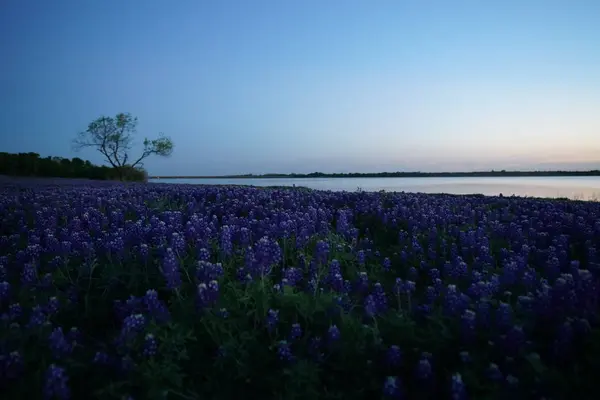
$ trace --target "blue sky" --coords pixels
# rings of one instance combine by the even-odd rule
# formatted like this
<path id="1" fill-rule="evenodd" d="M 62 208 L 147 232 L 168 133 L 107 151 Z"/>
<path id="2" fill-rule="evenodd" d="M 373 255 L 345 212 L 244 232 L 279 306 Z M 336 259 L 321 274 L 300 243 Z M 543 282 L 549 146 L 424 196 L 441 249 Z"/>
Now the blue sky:
<path id="1" fill-rule="evenodd" d="M 600 1 L 510 0 L 499 1 L 355 0 L 194 0 L 161 1 L 155 0 L 4 0 L 0 6 L 0 151 L 17 152 L 35 151 L 42 155 L 77 156 L 101 163 L 101 156 L 91 151 L 74 154 L 69 141 L 95 118 L 124 111 L 139 117 L 138 140 L 163 132 L 174 140 L 176 148 L 171 158 L 150 158 L 145 164 L 151 174 L 199 175 L 278 172 L 416 170 L 428 171 L 489 169 L 574 168 L 600 168 Z"/>

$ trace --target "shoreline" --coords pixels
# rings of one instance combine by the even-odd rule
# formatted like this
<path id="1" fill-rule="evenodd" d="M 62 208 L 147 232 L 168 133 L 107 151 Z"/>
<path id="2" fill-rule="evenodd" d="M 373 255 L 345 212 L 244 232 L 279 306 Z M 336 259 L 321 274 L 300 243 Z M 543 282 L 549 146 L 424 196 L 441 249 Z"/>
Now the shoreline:
<path id="1" fill-rule="evenodd" d="M 509 172 L 468 172 L 446 173 L 385 173 L 363 174 L 292 174 L 288 175 L 282 174 L 252 175 L 235 175 L 213 176 L 149 176 L 147 180 L 176 179 L 234 179 L 238 180 L 261 179 L 313 179 L 324 178 L 329 179 L 390 178 L 455 178 L 510 177 L 600 177 L 600 171 L 570 171 L 526 172 L 517 171 Z"/>

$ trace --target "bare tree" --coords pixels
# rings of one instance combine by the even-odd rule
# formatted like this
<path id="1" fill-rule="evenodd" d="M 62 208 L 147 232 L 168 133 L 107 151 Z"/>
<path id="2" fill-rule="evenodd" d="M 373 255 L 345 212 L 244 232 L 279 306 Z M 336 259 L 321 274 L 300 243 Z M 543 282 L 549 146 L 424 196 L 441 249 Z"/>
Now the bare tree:
<path id="1" fill-rule="evenodd" d="M 73 143 L 75 150 L 80 150 L 84 148 L 94 148 L 100 152 L 105 158 L 108 163 L 115 169 L 120 179 L 123 179 L 124 173 L 127 168 L 143 167 L 143 160 L 151 155 L 157 155 L 167 157 L 171 155 L 173 150 L 174 145 L 170 138 L 160 134 L 158 138 L 152 140 L 145 138 L 143 142 L 143 150 L 139 158 L 130 160 L 129 154 L 133 144 L 133 140 L 137 125 L 138 119 L 133 117 L 128 113 L 118 113 L 115 118 L 103 116 L 90 123 L 86 131 L 80 132 L 74 140 Z M 131 160 L 136 160 L 129 164 L 127 163 Z"/>

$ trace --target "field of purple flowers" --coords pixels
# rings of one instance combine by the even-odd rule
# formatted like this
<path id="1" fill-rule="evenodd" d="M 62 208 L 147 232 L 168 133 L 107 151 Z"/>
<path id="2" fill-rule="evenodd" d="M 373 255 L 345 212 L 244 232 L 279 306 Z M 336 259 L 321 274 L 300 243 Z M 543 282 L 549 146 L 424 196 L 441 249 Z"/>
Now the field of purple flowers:
<path id="1" fill-rule="evenodd" d="M 150 399 L 365 399 L 388 398 L 429 399 L 594 399 L 600 362 L 599 317 L 600 239 L 600 203 L 499 197 L 374 193 L 173 185 L 128 185 L 33 181 L 0 183 L 0 388 L 1 398 Z"/>

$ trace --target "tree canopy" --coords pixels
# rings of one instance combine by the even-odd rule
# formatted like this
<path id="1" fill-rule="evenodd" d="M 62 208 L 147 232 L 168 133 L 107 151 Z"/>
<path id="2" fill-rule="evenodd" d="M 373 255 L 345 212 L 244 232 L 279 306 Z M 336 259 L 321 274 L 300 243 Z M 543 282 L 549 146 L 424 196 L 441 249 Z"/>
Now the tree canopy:
<path id="1" fill-rule="evenodd" d="M 172 154 L 174 146 L 171 139 L 161 134 L 155 139 L 144 138 L 142 154 L 136 158 L 130 156 L 134 141 L 138 120 L 129 113 L 120 113 L 113 117 L 102 116 L 89 124 L 87 130 L 78 133 L 73 142 L 74 149 L 93 148 L 100 152 L 116 172 L 119 177 L 123 177 L 125 170 L 129 168 L 143 167 L 143 160 L 152 155 L 167 157 Z"/>
<path id="2" fill-rule="evenodd" d="M 144 181 L 148 177 L 144 169 L 127 167 L 123 169 L 120 176 L 114 168 L 106 166 L 98 166 L 93 164 L 89 161 L 76 157 L 72 159 L 53 156 L 43 158 L 37 153 L 32 152 L 15 154 L 0 152 L 0 175 L 31 177 L 74 178 L 101 180 L 113 180 Z"/>

